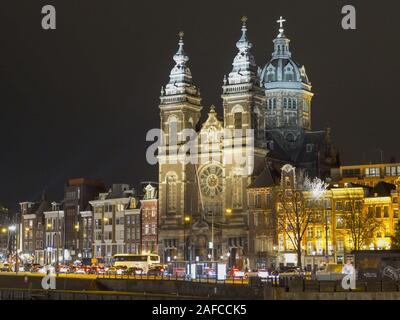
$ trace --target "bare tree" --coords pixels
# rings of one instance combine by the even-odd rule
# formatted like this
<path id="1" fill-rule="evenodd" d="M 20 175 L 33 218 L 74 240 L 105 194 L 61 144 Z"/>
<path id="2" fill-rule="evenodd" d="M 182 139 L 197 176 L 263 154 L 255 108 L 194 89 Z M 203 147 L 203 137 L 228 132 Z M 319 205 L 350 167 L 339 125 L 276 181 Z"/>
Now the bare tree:
<path id="1" fill-rule="evenodd" d="M 300 171 L 296 174 L 293 167 L 293 177 L 292 181 L 288 176 L 285 181 L 282 176 L 281 190 L 278 196 L 280 201 L 281 207 L 278 213 L 278 233 L 284 233 L 290 241 L 297 254 L 297 263 L 298 267 L 302 268 L 302 245 L 305 233 L 310 223 L 313 219 L 315 211 L 312 209 L 316 201 L 312 201 L 320 198 L 326 189 L 327 185 L 318 178 L 310 180 L 304 172 L 305 171 Z"/>
<path id="2" fill-rule="evenodd" d="M 349 192 L 346 202 L 345 211 L 343 215 L 343 223 L 344 231 L 349 234 L 351 240 L 352 246 L 352 250 L 360 250 L 366 245 L 373 239 L 373 233 L 381 229 L 382 225 L 381 221 L 375 217 L 375 212 L 366 212 L 363 210 L 364 206 L 364 202 L 363 198 L 357 196 Z"/>

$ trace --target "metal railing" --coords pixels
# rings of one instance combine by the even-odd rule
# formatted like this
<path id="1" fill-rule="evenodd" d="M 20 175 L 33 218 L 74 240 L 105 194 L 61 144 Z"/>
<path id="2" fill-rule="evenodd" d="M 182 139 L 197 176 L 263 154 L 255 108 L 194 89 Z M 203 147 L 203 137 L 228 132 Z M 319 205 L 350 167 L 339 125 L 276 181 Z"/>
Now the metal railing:
<path id="1" fill-rule="evenodd" d="M 187 275 L 180 275 L 176 274 L 172 275 L 171 274 L 167 275 L 162 274 L 160 275 L 131 274 L 102 273 L 104 274 L 98 274 L 97 277 L 99 279 L 109 279 L 132 280 L 150 280 L 173 281 L 182 281 L 202 283 L 234 284 L 247 285 L 250 281 L 245 277 L 227 277 L 221 281 L 214 276 L 209 276 L 207 275 L 194 278 Z"/>
<path id="2" fill-rule="evenodd" d="M 342 281 L 334 280 L 309 280 L 302 277 L 281 277 L 268 283 L 274 287 L 284 288 L 288 292 L 292 291 L 313 292 L 343 292 L 347 291 L 360 292 L 400 292 L 400 281 L 396 281 L 387 279 L 371 280 L 357 280 L 356 283 L 355 289 L 344 289 L 342 286 Z"/>

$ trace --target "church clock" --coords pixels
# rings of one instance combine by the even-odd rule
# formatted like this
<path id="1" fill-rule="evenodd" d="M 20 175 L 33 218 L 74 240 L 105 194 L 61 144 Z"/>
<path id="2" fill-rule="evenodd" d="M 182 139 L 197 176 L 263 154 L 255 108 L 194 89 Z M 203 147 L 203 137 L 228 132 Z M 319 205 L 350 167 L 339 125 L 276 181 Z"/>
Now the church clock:
<path id="1" fill-rule="evenodd" d="M 208 197 L 214 197 L 219 195 L 222 191 L 222 177 L 223 179 L 222 172 L 223 174 L 221 167 L 220 167 L 216 165 L 211 165 L 201 171 L 200 178 L 200 187 L 203 194 Z"/>

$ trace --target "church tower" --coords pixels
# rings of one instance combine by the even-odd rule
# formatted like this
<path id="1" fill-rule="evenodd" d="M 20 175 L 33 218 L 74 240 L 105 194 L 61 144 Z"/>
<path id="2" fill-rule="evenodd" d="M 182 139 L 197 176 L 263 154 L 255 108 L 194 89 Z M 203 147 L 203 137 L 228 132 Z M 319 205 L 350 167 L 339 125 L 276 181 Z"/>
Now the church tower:
<path id="1" fill-rule="evenodd" d="M 184 50 L 183 32 L 179 32 L 178 50 L 174 56 L 175 65 L 170 72 L 169 81 L 165 88 L 161 88 L 160 105 L 159 104 L 161 121 L 160 126 L 163 136 L 158 152 L 159 166 L 159 220 L 160 225 L 159 234 L 161 252 L 165 253 L 164 262 L 183 252 L 184 240 L 179 237 L 184 226 L 185 220 L 198 210 L 197 205 L 197 196 L 196 174 L 194 165 L 190 163 L 186 164 L 178 159 L 178 149 L 187 141 L 182 134 L 184 129 L 195 129 L 201 115 L 201 99 L 199 89 L 193 84 L 191 72 L 187 64 L 189 59 Z"/>
<path id="2" fill-rule="evenodd" d="M 284 34 L 283 24 L 286 20 L 281 17 L 277 22 L 280 24 L 279 33 L 273 41 L 274 45 L 274 50 L 272 54 L 272 58 L 264 67 L 261 74 L 261 86 L 265 92 L 266 102 L 266 131 L 277 131 L 283 135 L 286 140 L 291 141 L 297 140 L 303 130 L 307 131 L 311 130 L 311 102 L 313 95 L 311 88 L 311 84 L 308 78 L 304 67 L 293 60 L 289 45 L 290 41 Z"/>
<path id="3" fill-rule="evenodd" d="M 251 167 L 247 164 L 247 168 L 234 164 L 226 163 L 225 168 L 227 185 L 225 204 L 226 207 L 232 209 L 233 213 L 246 211 L 246 205 L 245 192 L 247 185 L 252 181 L 252 176 L 256 174 L 259 167 L 266 155 L 265 141 L 264 137 L 264 115 L 263 106 L 265 102 L 264 93 L 259 86 L 259 74 L 253 54 L 251 52 L 252 44 L 249 40 L 247 34 L 247 18 L 243 16 L 242 21 L 241 36 L 236 45 L 238 51 L 232 63 L 232 70 L 227 77 L 224 77 L 222 98 L 223 102 L 224 118 L 224 127 L 226 131 L 231 131 L 233 136 L 241 131 L 241 135 L 243 139 L 243 148 L 251 149 L 253 163 Z M 224 152 L 228 155 L 236 152 L 229 140 L 225 138 L 224 148 Z M 246 130 L 253 130 L 252 134 Z"/>
<path id="4" fill-rule="evenodd" d="M 277 22 L 280 26 L 278 36 L 273 40 L 274 48 L 271 59 L 265 64 L 260 75 L 260 86 L 263 91 L 265 99 L 265 138 L 268 150 L 267 161 L 269 167 L 279 173 L 283 165 L 290 164 L 295 167 L 305 169 L 308 175 L 312 177 L 317 176 L 323 178 L 329 177 L 331 168 L 337 165 L 337 153 L 332 143 L 329 130 L 313 131 L 311 118 L 313 93 L 311 83 L 306 73 L 305 67 L 294 60 L 290 48 L 290 40 L 285 36 L 283 25 L 286 20 L 281 17 Z"/>

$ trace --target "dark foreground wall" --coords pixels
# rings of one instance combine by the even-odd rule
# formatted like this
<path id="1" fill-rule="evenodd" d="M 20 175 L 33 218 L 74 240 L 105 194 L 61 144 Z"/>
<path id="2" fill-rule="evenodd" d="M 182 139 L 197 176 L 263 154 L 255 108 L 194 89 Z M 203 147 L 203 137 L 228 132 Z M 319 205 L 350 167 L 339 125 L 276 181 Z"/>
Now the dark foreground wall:
<path id="1" fill-rule="evenodd" d="M 6 275 L 0 275 L 0 288 L 6 288 L 29 289 L 43 289 L 41 284 L 43 277 L 39 276 L 10 275 L 8 274 Z M 95 279 L 85 279 L 69 278 L 65 278 L 58 277 L 56 280 L 56 290 L 100 290 L 102 289 L 97 283 Z"/>
<path id="2" fill-rule="evenodd" d="M 227 299 L 239 299 L 243 300 L 250 299 L 263 299 L 263 292 L 262 288 L 257 288 L 247 285 L 217 283 L 219 284 L 193 282 L 178 280 L 164 280 L 118 279 L 87 279 L 58 277 L 56 280 L 56 291 L 87 291 L 88 293 L 96 291 L 111 291 L 121 293 L 134 293 L 139 295 L 160 295 L 176 299 L 177 297 L 198 298 Z M 41 282 L 44 277 L 34 276 L 12 275 L 0 275 L 0 289 L 42 290 Z"/>
<path id="3" fill-rule="evenodd" d="M 125 292 L 139 292 L 158 293 L 179 295 L 188 296 L 204 297 L 216 299 L 238 299 L 242 300 L 251 299 L 263 299 L 263 290 L 246 285 L 230 284 L 215 284 L 199 283 L 187 281 L 173 280 L 169 281 L 149 280 L 135 280 L 113 279 L 98 279 L 98 283 L 101 287 L 116 291 Z"/>

